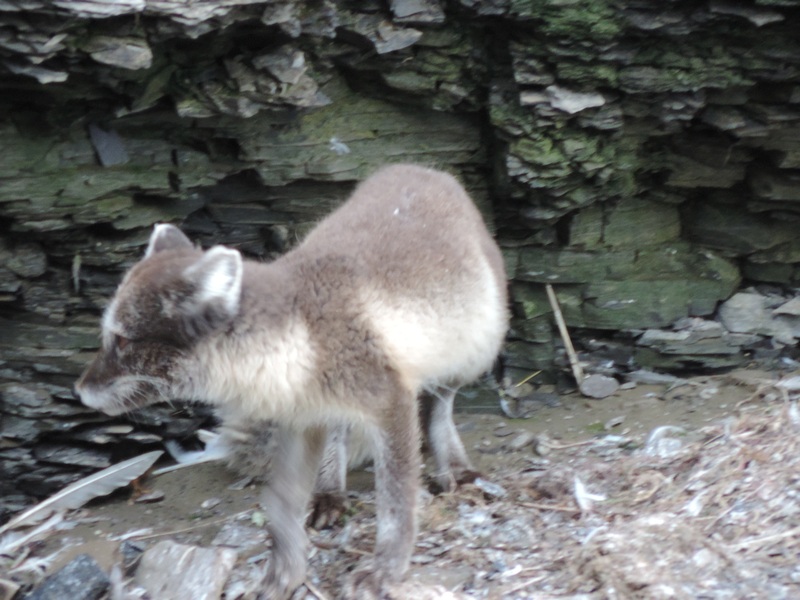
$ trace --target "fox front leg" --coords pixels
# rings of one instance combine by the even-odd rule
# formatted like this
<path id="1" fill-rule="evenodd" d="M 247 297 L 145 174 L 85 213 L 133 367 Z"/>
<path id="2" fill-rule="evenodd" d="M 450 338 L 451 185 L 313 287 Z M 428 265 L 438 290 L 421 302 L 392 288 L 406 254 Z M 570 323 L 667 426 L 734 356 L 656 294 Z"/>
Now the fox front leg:
<path id="1" fill-rule="evenodd" d="M 307 538 L 304 528 L 304 517 L 316 478 L 325 439 L 325 429 L 320 427 L 310 428 L 300 433 L 283 427 L 275 427 L 275 440 L 277 451 L 269 481 L 264 490 L 262 500 L 268 520 L 267 527 L 272 539 L 272 554 L 259 600 L 285 600 L 304 582 L 307 566 Z"/>
<path id="2" fill-rule="evenodd" d="M 416 537 L 416 515 L 420 470 L 419 429 L 416 400 L 413 393 L 397 391 L 390 406 L 386 409 L 375 435 L 375 469 L 377 500 L 377 535 L 374 556 L 363 561 L 350 576 L 343 592 L 343 597 L 348 599 L 371 600 L 385 597 L 387 586 L 401 581 L 408 568 Z"/>

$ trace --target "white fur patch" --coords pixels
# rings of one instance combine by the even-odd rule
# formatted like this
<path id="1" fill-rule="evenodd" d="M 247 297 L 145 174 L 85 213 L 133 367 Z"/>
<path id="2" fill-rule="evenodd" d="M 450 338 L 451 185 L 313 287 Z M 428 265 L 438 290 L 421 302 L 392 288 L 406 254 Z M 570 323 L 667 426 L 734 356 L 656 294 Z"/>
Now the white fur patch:
<path id="1" fill-rule="evenodd" d="M 83 387 L 80 392 L 80 401 L 86 406 L 110 415 L 115 415 L 124 412 L 124 408 L 119 404 L 112 401 L 113 399 L 110 394 L 97 391 L 90 387 Z"/>
<path id="2" fill-rule="evenodd" d="M 314 382 L 316 359 L 306 324 L 297 319 L 281 331 L 263 331 L 261 335 L 251 334 L 241 339 L 234 335 L 216 338 L 206 345 L 201 345 L 186 368 L 194 385 L 185 391 L 192 397 L 220 406 L 225 420 L 239 421 L 273 419 L 292 421 L 323 415 L 331 409 L 324 401 Z"/>
<path id="3" fill-rule="evenodd" d="M 113 299 L 106 309 L 103 314 L 101 325 L 101 335 L 104 345 L 110 344 L 111 338 L 115 335 L 123 335 L 123 328 L 116 316 L 117 304 L 116 299 Z"/>
<path id="4" fill-rule="evenodd" d="M 436 295 L 421 296 L 417 299 L 392 297 L 375 290 L 363 290 L 363 299 L 372 325 L 385 341 L 392 357 L 419 386 L 445 385 L 455 382 L 459 384 L 474 380 L 491 367 L 502 343 L 507 327 L 506 313 L 496 281 L 488 263 L 482 262 L 480 276 L 473 282 L 462 281 L 446 293 L 441 291 Z"/>
<path id="5" fill-rule="evenodd" d="M 167 233 L 173 225 L 165 223 L 160 223 L 155 225 L 150 237 L 147 249 L 146 249 L 144 258 L 150 257 L 154 252 L 159 239 Z"/>
<path id="6" fill-rule="evenodd" d="M 140 393 L 140 384 L 145 380 L 151 383 L 159 381 L 151 378 L 132 376 L 122 376 L 111 380 L 109 384 L 104 386 L 81 386 L 79 390 L 82 404 L 112 416 L 118 415 L 132 410 L 137 407 L 132 402 Z"/>
<path id="7" fill-rule="evenodd" d="M 199 261 L 185 270 L 185 277 L 196 282 L 199 286 L 196 300 L 200 304 L 221 301 L 229 314 L 235 314 L 238 310 L 241 293 L 243 269 L 242 258 L 238 251 L 221 246 L 215 246 L 207 251 Z"/>

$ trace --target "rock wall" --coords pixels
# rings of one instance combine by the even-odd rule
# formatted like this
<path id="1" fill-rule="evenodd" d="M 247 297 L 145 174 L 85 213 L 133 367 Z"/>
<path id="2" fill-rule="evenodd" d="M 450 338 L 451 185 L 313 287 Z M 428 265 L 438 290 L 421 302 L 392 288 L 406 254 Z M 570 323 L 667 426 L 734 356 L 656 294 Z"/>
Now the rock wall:
<path id="1" fill-rule="evenodd" d="M 570 325 L 606 331 L 629 331 L 634 338 L 642 329 L 662 328 L 692 317 L 708 318 L 745 280 L 796 287 L 797 204 L 791 199 L 797 189 L 797 69 L 800 47 L 791 32 L 798 17 L 796 2 L 555 2 L 472 3 L 476 11 L 512 20 L 502 75 L 490 81 L 489 115 L 502 157 L 501 235 L 514 265 L 513 293 L 522 321 L 519 339 L 511 345 L 511 363 L 521 368 L 532 355 L 543 368 L 553 357 L 549 307 L 541 288 L 542 283 L 555 283 Z M 641 364 L 664 367 L 729 366 L 742 362 L 754 340 L 729 336 L 725 329 L 715 334 L 716 347 L 670 349 L 641 337 L 628 355 Z"/>
<path id="2" fill-rule="evenodd" d="M 204 244 L 225 243 L 265 260 L 287 249 L 378 164 L 404 160 L 426 163 L 458 173 L 494 225 L 507 257 L 515 316 L 505 361 L 511 378 L 553 365 L 556 342 L 542 283 L 554 283 L 570 326 L 593 336 L 622 337 L 627 358 L 643 364 L 728 366 L 744 360 L 749 347 L 770 336 L 703 325 L 744 282 L 777 285 L 781 294 L 799 284 L 800 240 L 796 234 L 800 190 L 800 3 L 792 0 L 636 1 L 515 0 L 267 1 L 239 0 L 5 0 L 0 3 L 0 423 L 0 495 L 45 493 L 88 468 L 103 466 L 126 452 L 119 439 L 149 443 L 186 434 L 208 415 L 188 408 L 176 419 L 160 407 L 135 416 L 136 424 L 105 421 L 69 401 L 69 386 L 96 346 L 98 316 L 123 271 L 139 257 L 153 223 L 172 220 Z M 677 340 L 706 340 L 698 353 L 675 350 Z M 667 337 L 641 331 L 677 324 L 679 332 Z"/>

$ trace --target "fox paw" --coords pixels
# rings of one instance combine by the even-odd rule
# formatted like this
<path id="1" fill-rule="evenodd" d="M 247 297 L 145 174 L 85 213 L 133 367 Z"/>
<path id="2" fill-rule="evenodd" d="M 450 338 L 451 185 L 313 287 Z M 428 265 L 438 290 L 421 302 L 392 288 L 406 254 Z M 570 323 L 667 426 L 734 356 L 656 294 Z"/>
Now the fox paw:
<path id="1" fill-rule="evenodd" d="M 316 530 L 330 528 L 339 523 L 349 508 L 349 502 L 344 494 L 332 492 L 318 492 L 313 495 L 312 510 L 307 521 L 307 525 Z"/>
<path id="2" fill-rule="evenodd" d="M 370 564 L 357 567 L 348 577 L 342 590 L 341 600 L 389 600 L 390 596 L 385 592 L 382 574 Z"/>
<path id="3" fill-rule="evenodd" d="M 481 477 L 481 473 L 469 468 L 458 470 L 435 476 L 431 488 L 432 493 L 449 493 L 454 491 L 459 486 L 469 483 L 473 483 L 477 478 Z"/>
<path id="4" fill-rule="evenodd" d="M 286 600 L 290 598 L 298 587 L 303 583 L 305 576 L 304 569 L 298 573 L 294 573 L 287 569 L 274 568 L 274 564 L 271 564 L 263 580 L 260 591 L 256 597 L 257 600 Z"/>
<path id="5" fill-rule="evenodd" d="M 467 468 L 462 470 L 455 473 L 455 480 L 457 485 L 461 485 L 469 483 L 473 483 L 477 479 L 482 477 L 481 473 L 469 468 Z"/>

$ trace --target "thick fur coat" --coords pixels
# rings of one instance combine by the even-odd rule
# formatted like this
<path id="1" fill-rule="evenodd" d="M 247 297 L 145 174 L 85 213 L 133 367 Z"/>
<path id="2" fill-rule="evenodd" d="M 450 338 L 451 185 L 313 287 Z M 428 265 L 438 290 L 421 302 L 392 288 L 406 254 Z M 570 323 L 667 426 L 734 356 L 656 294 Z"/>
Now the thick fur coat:
<path id="1" fill-rule="evenodd" d="M 505 274 L 501 254 L 472 201 L 453 176 L 411 164 L 385 167 L 364 181 L 344 204 L 325 219 L 293 250 L 268 265 L 246 260 L 235 250 L 219 246 L 203 251 L 193 246 L 179 230 L 169 225 L 156 225 L 144 258 L 127 273 L 105 313 L 102 325 L 102 348 L 75 386 L 84 404 L 112 414 L 171 398 L 189 398 L 216 406 L 227 428 L 247 431 L 255 422 L 273 422 L 276 453 L 263 497 L 273 541 L 273 553 L 263 587 L 263 598 L 287 598 L 305 577 L 306 545 L 303 517 L 317 477 L 328 433 L 353 425 L 368 433 L 375 461 L 378 524 L 375 555 L 351 575 L 347 597 L 380 597 L 383 586 L 401 578 L 408 567 L 416 532 L 415 515 L 420 463 L 417 399 L 424 391 L 432 392 L 429 442 L 439 471 L 465 466 L 466 455 L 451 420 L 452 390 L 475 379 L 491 367 L 503 341 L 508 322 Z"/>

